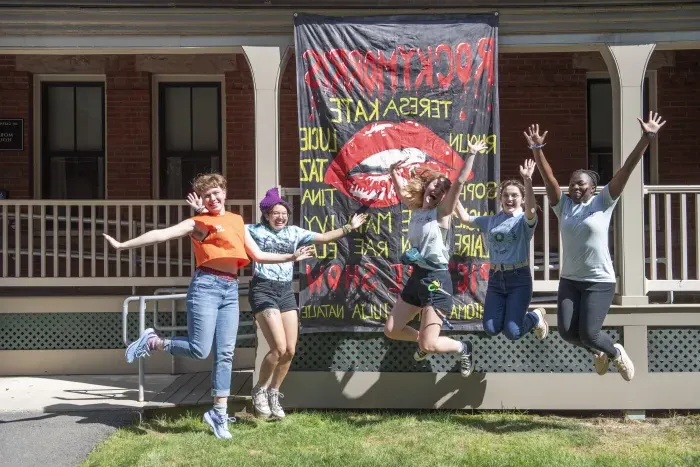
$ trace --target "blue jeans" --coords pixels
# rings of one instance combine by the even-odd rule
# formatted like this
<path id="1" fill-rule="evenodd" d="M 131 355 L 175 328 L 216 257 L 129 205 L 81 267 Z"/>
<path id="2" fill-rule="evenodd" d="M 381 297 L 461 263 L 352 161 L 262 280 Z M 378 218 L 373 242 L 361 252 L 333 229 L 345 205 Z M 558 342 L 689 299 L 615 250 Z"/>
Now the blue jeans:
<path id="1" fill-rule="evenodd" d="M 237 280 L 232 280 L 197 270 L 189 286 L 186 301 L 188 336 L 180 336 L 165 340 L 165 350 L 173 355 L 197 359 L 207 359 L 213 346 L 215 354 L 212 375 L 212 397 L 228 397 L 230 392 L 232 364 L 239 322 L 239 288 Z"/>
<path id="2" fill-rule="evenodd" d="M 538 322 L 538 317 L 535 313 L 527 311 L 532 297 L 533 285 L 529 267 L 523 267 L 514 270 L 506 271 L 491 271 L 489 279 L 484 308 L 483 325 L 488 335 L 495 336 L 502 332 L 510 340 L 517 340 L 529 332 Z"/>

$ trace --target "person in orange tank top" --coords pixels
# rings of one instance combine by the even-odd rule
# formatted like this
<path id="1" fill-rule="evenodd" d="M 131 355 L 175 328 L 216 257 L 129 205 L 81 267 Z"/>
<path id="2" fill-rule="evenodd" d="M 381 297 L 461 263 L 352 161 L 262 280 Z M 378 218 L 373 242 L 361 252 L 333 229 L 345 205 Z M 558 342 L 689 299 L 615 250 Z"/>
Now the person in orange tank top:
<path id="1" fill-rule="evenodd" d="M 260 364 L 258 382 L 251 391 L 254 412 L 259 418 L 284 419 L 285 414 L 280 402 L 283 397 L 280 388 L 292 363 L 297 342 L 299 325 L 298 307 L 293 288 L 293 263 L 273 264 L 256 264 L 250 284 L 248 298 L 255 318 L 269 346 L 269 350 Z M 293 208 L 280 196 L 277 186 L 267 190 L 265 197 L 259 203 L 262 216 L 259 223 L 245 226 L 248 232 L 262 251 L 273 253 L 289 253 L 302 245 L 333 243 L 361 226 L 367 218 L 366 214 L 356 213 L 340 228 L 323 233 L 314 232 L 289 224 Z M 201 199 L 195 193 L 187 196 L 187 203 L 198 212 L 204 212 L 205 208 Z"/>
<path id="2" fill-rule="evenodd" d="M 270 264 L 303 260 L 311 257 L 312 246 L 302 247 L 290 254 L 263 253 L 246 229 L 241 216 L 225 211 L 226 179 L 219 174 L 200 175 L 193 183 L 193 189 L 203 200 L 208 213 L 197 215 L 168 228 L 152 230 L 126 242 L 119 242 L 105 233 L 106 240 L 116 249 L 131 249 L 167 241 L 189 235 L 192 241 L 197 268 L 188 290 L 186 299 L 188 335 L 169 338 L 160 338 L 152 328 L 146 329 L 136 341 L 129 345 L 125 354 L 127 362 L 131 363 L 135 359 L 149 356 L 152 351 L 163 350 L 176 356 L 183 356 L 196 359 L 206 359 L 214 347 L 214 367 L 212 373 L 212 395 L 214 399 L 214 407 L 204 414 L 204 421 L 212 427 L 217 438 L 228 439 L 232 437 L 228 428 L 228 422 L 236 420 L 227 416 L 227 399 L 230 394 L 231 372 L 239 319 L 238 269 L 250 263 L 249 256 L 257 263 Z"/>

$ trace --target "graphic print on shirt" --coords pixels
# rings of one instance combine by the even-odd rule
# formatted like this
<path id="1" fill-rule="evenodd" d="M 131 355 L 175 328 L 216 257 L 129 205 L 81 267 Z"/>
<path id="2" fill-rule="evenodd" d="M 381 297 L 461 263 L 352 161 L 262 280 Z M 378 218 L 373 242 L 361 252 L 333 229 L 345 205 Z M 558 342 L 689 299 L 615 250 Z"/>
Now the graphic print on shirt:
<path id="1" fill-rule="evenodd" d="M 280 254 L 293 254 L 297 248 L 302 245 L 310 244 L 313 240 L 315 233 L 295 226 L 288 226 L 279 231 L 274 231 L 263 224 L 246 225 L 251 236 L 262 252 Z M 294 262 L 287 262 L 278 264 L 267 264 L 255 263 L 254 275 L 271 280 L 283 282 L 288 282 L 292 280 L 293 276 Z"/>
<path id="2" fill-rule="evenodd" d="M 517 223 L 521 221 L 521 217 L 512 217 L 507 219 L 489 231 L 489 249 L 494 252 L 500 255 L 505 255 L 511 249 L 513 244 L 517 242 L 519 238 L 517 229 L 515 228 Z"/>

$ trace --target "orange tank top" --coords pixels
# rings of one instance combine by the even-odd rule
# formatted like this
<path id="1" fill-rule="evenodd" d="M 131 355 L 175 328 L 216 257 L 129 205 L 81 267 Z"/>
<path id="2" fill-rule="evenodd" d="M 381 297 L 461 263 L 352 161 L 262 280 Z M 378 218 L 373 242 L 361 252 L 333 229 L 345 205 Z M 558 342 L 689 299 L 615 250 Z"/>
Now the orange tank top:
<path id="1" fill-rule="evenodd" d="M 204 266 L 213 261 L 221 265 L 221 260 L 230 261 L 239 268 L 247 266 L 250 262 L 244 247 L 245 235 L 245 225 L 241 216 L 226 211 L 223 215 L 213 215 L 205 214 L 192 217 L 197 227 L 208 232 L 207 237 L 201 242 L 192 237 L 192 243 L 195 255 L 197 267 Z"/>

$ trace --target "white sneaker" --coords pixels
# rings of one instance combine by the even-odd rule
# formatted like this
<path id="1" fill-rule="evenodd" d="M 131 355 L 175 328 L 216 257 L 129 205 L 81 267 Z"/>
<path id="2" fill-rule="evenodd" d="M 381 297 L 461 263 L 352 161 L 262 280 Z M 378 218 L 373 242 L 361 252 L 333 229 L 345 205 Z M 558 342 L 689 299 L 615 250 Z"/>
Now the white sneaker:
<path id="1" fill-rule="evenodd" d="M 634 367 L 633 363 L 627 354 L 623 346 L 618 343 L 613 346 L 617 348 L 620 354 L 617 358 L 613 359 L 613 364 L 618 371 L 621 375 L 626 381 L 631 381 L 634 376 Z"/>
<path id="2" fill-rule="evenodd" d="M 425 360 L 429 355 L 429 353 L 423 351 L 419 348 L 414 354 L 414 360 L 419 361 Z"/>
<path id="3" fill-rule="evenodd" d="M 548 336 L 549 326 L 545 319 L 546 311 L 542 308 L 537 308 L 532 311 L 538 316 L 539 320 L 535 328 L 535 335 L 538 340 L 543 340 Z"/>
<path id="4" fill-rule="evenodd" d="M 277 390 L 269 389 L 267 392 L 268 395 L 269 407 L 272 417 L 278 419 L 282 419 L 286 416 L 280 404 L 279 399 L 284 398 L 284 395 Z"/>
<path id="5" fill-rule="evenodd" d="M 601 376 L 606 374 L 608 370 L 609 366 L 609 359 L 608 355 L 602 352 L 594 355 L 594 364 L 596 372 Z"/>
<path id="6" fill-rule="evenodd" d="M 262 387 L 254 387 L 251 393 L 253 405 L 254 410 L 256 415 L 262 418 L 266 418 L 270 416 L 271 412 L 268 401 L 268 392 L 266 388 Z"/>

